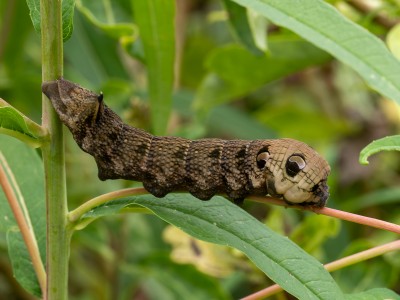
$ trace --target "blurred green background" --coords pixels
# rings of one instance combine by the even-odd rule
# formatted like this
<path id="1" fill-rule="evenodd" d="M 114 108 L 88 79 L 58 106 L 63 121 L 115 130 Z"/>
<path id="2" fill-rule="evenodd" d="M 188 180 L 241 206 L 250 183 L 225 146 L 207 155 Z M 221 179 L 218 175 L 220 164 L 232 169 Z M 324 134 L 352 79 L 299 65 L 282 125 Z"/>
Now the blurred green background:
<path id="1" fill-rule="evenodd" d="M 179 0 L 177 6 L 175 86 L 172 111 L 166 132 L 170 135 L 192 138 L 211 137 L 253 139 L 288 137 L 304 141 L 319 151 L 330 163 L 332 171 L 329 181 L 331 196 L 327 206 L 370 216 L 398 224 L 400 220 L 400 186 L 400 155 L 387 152 L 372 157 L 368 166 L 358 165 L 359 151 L 374 139 L 399 132 L 399 108 L 395 103 L 370 90 L 355 72 L 330 56 L 287 30 L 268 24 L 267 53 L 247 50 L 233 34 L 221 1 Z M 267 277 L 237 251 L 195 240 L 152 215 L 126 215 L 102 218 L 74 235 L 72 240 L 70 266 L 70 297 L 76 299 L 234 299 L 250 294 L 271 284 Z M 133 22 L 130 0 L 117 0 L 106 10 L 100 1 L 79 1 L 74 17 L 74 32 L 64 49 L 65 62 L 64 77 L 96 91 L 103 91 L 106 103 L 129 124 L 151 131 L 152 125 L 140 37 L 132 43 L 122 36 L 115 37 L 112 26 L 105 29 L 111 11 L 115 22 Z M 36 122 L 41 122 L 41 60 L 40 37 L 34 30 L 25 1 L 0 1 L 0 96 Z M 396 239 L 393 234 L 308 213 L 247 202 L 243 208 L 276 231 L 288 236 L 323 263 Z M 99 181 L 94 159 L 80 150 L 66 131 L 66 150 L 69 208 L 73 209 L 85 201 L 103 193 L 140 184 L 123 181 Z M 361 291 L 375 287 L 388 287 L 400 293 L 400 255 L 393 253 L 332 273 L 344 292 Z M 384 39 L 400 19 L 400 4 L 395 1 L 383 1 L 379 7 L 365 11 L 356 5 L 358 1 L 329 1 L 348 17 Z M 4 234 L 0 239 L 0 299 L 30 299 L 13 280 Z M 279 299 L 286 299 L 289 295 L 281 295 Z"/>

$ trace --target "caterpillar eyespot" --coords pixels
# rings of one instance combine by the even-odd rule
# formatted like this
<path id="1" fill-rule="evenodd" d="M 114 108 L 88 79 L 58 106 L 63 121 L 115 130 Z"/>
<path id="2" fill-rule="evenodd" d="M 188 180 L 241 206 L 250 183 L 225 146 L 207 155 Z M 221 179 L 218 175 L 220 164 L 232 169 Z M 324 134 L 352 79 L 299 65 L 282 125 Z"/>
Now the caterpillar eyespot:
<path id="1" fill-rule="evenodd" d="M 257 155 L 257 166 L 261 169 L 265 168 L 267 162 L 270 155 L 269 154 L 266 150 L 265 152 L 262 152 Z"/>
<path id="2" fill-rule="evenodd" d="M 60 119 L 69 129 L 80 148 L 94 157 L 98 167 L 98 175 L 101 180 L 114 179 L 123 179 L 141 181 L 146 189 L 155 196 L 162 197 L 173 191 L 187 191 L 201 200 L 207 200 L 217 193 L 224 193 L 236 203 L 241 203 L 247 195 L 270 195 L 282 198 L 290 203 L 298 203 L 323 207 L 329 197 L 327 180 L 330 170 L 329 165 L 320 155 L 307 145 L 299 141 L 287 139 L 251 140 L 233 140 L 211 139 L 188 140 L 183 138 L 154 136 L 142 130 L 126 125 L 104 102 L 103 95 L 92 92 L 64 79 L 43 83 L 42 91 L 51 101 Z"/>
<path id="3" fill-rule="evenodd" d="M 289 157 L 286 163 L 286 166 L 285 166 L 287 174 L 292 177 L 296 176 L 301 170 L 305 168 L 306 164 L 306 163 L 302 155 L 297 154 L 293 154 L 293 155 Z"/>

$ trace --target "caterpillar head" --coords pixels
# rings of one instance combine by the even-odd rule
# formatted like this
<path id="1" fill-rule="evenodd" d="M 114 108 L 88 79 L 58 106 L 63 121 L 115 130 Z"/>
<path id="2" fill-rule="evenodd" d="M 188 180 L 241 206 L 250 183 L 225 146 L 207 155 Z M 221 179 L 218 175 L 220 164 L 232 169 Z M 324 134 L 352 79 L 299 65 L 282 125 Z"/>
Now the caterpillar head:
<path id="1" fill-rule="evenodd" d="M 104 106 L 103 103 L 103 94 L 98 95 L 71 82 L 61 78 L 60 80 L 45 82 L 42 85 L 42 91 L 51 101 L 61 121 L 74 133 L 78 132 L 91 123 L 95 122 Z"/>
<path id="2" fill-rule="evenodd" d="M 257 157 L 257 165 L 272 175 L 266 177 L 266 182 L 268 193 L 273 196 L 281 197 L 289 203 L 298 204 L 307 204 L 322 207 L 324 206 L 329 196 L 327 182 L 327 178 L 330 172 L 330 168 L 327 162 L 314 150 L 304 143 L 290 139 L 279 139 L 269 145 L 267 149 L 260 151 Z"/>

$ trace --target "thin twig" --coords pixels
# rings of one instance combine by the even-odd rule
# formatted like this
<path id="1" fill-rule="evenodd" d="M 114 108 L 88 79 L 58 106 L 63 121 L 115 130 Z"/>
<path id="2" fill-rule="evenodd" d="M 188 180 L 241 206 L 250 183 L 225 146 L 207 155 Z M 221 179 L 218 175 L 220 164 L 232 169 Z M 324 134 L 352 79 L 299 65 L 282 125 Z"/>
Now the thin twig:
<path id="1" fill-rule="evenodd" d="M 46 289 L 46 275 L 43 263 L 40 254 L 36 239 L 32 227 L 28 225 L 26 217 L 19 203 L 11 184 L 8 179 L 5 169 L 7 169 L 9 174 L 11 173 L 6 160 L 0 151 L 0 184 L 4 192 L 19 228 L 27 249 L 32 261 L 33 267 L 37 276 L 39 284 L 43 294 L 45 293 Z"/>
<path id="2" fill-rule="evenodd" d="M 325 268 L 330 272 L 336 271 L 345 267 L 351 265 L 376 257 L 395 250 L 400 250 L 400 240 L 396 240 L 391 242 L 378 246 L 372 248 L 352 255 L 342 258 L 332 262 L 325 265 Z"/>
<path id="3" fill-rule="evenodd" d="M 376 257 L 395 250 L 400 250 L 400 239 L 392 242 L 369 249 L 346 257 L 340 259 L 327 264 L 324 267 L 330 272 L 332 272 L 343 268 L 357 263 L 363 261 Z M 253 300 L 260 299 L 271 296 L 277 293 L 282 291 L 282 288 L 276 284 L 269 287 L 247 296 L 241 299 L 244 300 Z"/>
<path id="4" fill-rule="evenodd" d="M 360 224 L 365 225 L 372 227 L 389 231 L 400 234 L 400 225 L 395 224 L 377 219 L 364 216 L 347 212 L 326 207 L 322 208 L 309 207 L 301 205 L 290 205 L 282 200 L 271 197 L 252 196 L 247 199 L 257 202 L 273 204 L 276 205 L 294 208 L 301 210 L 306 210 L 314 212 L 320 214 Z"/>
<path id="5" fill-rule="evenodd" d="M 344 220 L 380 229 L 391 231 L 400 235 L 400 226 L 395 224 L 377 219 L 371 218 L 326 207 L 322 208 L 318 208 L 301 205 L 290 205 L 283 201 L 283 200 L 267 196 L 251 196 L 247 198 L 249 200 L 266 204 L 266 203 L 281 206 L 295 208 L 301 210 L 306 210 Z M 130 188 L 128 189 L 118 190 L 113 192 L 101 195 L 86 202 L 68 214 L 68 220 L 73 223 L 79 220 L 81 216 L 95 207 L 107 202 L 113 200 L 128 196 L 142 195 L 149 193 L 143 188 Z"/>
<path id="6" fill-rule="evenodd" d="M 86 213 L 92 209 L 96 207 L 109 201 L 118 199 L 123 197 L 130 196 L 146 194 L 149 193 L 143 188 L 129 188 L 125 189 L 119 190 L 98 196 L 86 202 L 68 214 L 68 218 L 69 222 L 73 223 L 77 221 Z"/>

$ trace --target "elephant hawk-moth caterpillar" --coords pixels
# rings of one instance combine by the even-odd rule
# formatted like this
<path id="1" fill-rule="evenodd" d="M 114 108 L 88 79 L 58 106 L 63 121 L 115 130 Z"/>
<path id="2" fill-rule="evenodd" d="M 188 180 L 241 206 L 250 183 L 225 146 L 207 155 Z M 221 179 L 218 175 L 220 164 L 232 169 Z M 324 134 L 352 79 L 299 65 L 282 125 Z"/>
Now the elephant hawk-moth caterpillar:
<path id="1" fill-rule="evenodd" d="M 247 195 L 269 195 L 283 198 L 289 203 L 299 203 L 321 207 L 325 205 L 329 195 L 326 181 L 330 170 L 328 163 L 315 151 L 304 143 L 290 139 L 248 140 L 226 140 L 210 138 L 195 140 L 165 136 L 154 136 L 142 130 L 124 124 L 118 115 L 105 105 L 102 94 L 98 95 L 73 83 L 63 79 L 43 83 L 42 91 L 51 101 L 60 119 L 69 129 L 80 148 L 94 157 L 98 167 L 98 175 L 101 180 L 112 179 L 123 179 L 141 181 L 147 191 L 157 197 L 162 197 L 173 191 L 187 191 L 201 200 L 207 200 L 217 193 L 224 193 L 237 203 L 241 203 Z"/>

